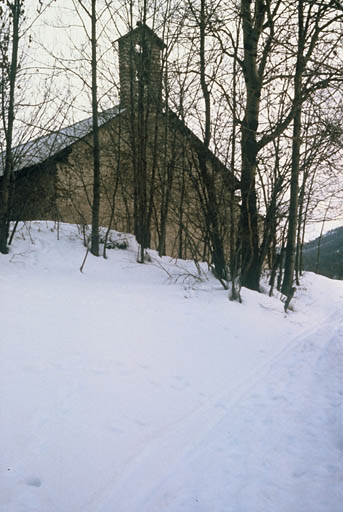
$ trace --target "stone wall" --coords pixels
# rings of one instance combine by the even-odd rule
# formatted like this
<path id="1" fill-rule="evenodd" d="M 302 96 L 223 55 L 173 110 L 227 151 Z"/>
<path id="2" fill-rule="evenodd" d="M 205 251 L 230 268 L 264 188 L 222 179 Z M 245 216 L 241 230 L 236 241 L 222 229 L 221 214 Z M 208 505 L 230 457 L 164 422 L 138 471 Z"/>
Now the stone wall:
<path id="1" fill-rule="evenodd" d="M 159 114 L 150 115 L 145 157 L 146 161 L 148 205 L 151 209 L 151 234 L 150 247 L 176 257 L 195 257 L 199 259 L 206 257 L 206 240 L 204 218 L 202 212 L 202 190 L 197 161 L 197 153 L 187 135 L 164 116 Z M 132 146 L 136 144 L 135 137 L 140 137 L 138 133 L 131 135 L 129 116 L 121 115 L 100 129 L 101 163 L 101 192 L 100 225 L 108 226 L 110 222 L 113 229 L 125 232 L 134 232 L 134 211 L 135 179 L 134 160 L 132 156 Z M 58 218 L 62 221 L 89 225 L 91 221 L 92 187 L 92 138 L 88 137 L 74 144 L 66 162 L 59 163 L 57 175 L 57 204 Z M 218 193 L 221 203 L 223 236 L 228 239 L 229 221 L 229 192 L 223 185 L 223 176 L 213 168 L 218 184 Z M 213 165 L 209 160 L 208 164 L 211 169 Z"/>
<path id="2" fill-rule="evenodd" d="M 56 217 L 56 165 L 53 159 L 41 164 L 41 165 L 26 169 L 15 173 L 14 191 L 13 200 L 11 211 L 11 220 L 28 220 L 51 219 Z"/>

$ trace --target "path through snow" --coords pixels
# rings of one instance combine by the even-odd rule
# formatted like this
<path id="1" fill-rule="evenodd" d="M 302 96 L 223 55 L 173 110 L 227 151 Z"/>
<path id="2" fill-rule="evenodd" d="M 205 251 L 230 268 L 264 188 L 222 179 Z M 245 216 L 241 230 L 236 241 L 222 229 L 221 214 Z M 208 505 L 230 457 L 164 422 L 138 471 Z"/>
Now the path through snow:
<path id="1" fill-rule="evenodd" d="M 263 512 L 340 512 L 343 500 L 343 433 L 342 429 L 343 367 L 343 325 L 341 312 L 338 307 L 320 326 L 290 341 L 287 347 L 251 375 L 231 393 L 200 409 L 177 425 L 173 425 L 161 438 L 153 439 L 144 450 L 126 469 L 118 482 L 110 484 L 111 490 L 96 498 L 101 501 L 98 506 L 91 505 L 88 511 L 111 512 L 114 505 L 118 512 L 158 512 L 162 511 L 181 512 L 206 511 Z"/>

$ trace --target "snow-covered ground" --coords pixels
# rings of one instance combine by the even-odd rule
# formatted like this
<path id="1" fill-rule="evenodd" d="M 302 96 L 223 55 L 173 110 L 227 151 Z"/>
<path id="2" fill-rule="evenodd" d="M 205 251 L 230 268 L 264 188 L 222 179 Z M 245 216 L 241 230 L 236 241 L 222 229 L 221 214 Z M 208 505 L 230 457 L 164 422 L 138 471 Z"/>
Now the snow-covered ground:
<path id="1" fill-rule="evenodd" d="M 83 273 L 79 271 L 85 251 L 75 226 L 62 225 L 59 242 L 52 224 L 43 222 L 21 227 L 8 256 L 0 256 L 0 393 L 0 511 L 10 512 L 341 512 L 343 500 L 343 442 L 342 411 L 343 383 L 343 283 L 310 274 L 305 276 L 294 303 L 294 311 L 285 314 L 280 300 L 242 289 L 243 304 L 229 302 L 227 294 L 205 270 L 200 282 L 194 262 L 175 262 L 151 252 L 152 261 L 144 265 L 136 264 L 136 246 L 131 238 L 129 250 L 109 250 L 107 260 L 88 256 Z"/>

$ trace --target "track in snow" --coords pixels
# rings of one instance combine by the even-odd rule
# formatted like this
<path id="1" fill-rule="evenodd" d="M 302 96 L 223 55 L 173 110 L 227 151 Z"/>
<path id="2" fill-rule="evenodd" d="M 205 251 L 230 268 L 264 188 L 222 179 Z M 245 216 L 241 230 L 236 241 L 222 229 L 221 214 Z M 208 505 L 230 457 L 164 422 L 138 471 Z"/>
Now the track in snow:
<path id="1" fill-rule="evenodd" d="M 343 439 L 342 435 L 343 361 L 343 328 L 338 309 L 317 327 L 291 340 L 289 345 L 228 394 L 215 397 L 150 442 L 123 469 L 122 477 L 114 482 L 109 479 L 83 508 L 90 512 L 159 512 L 163 511 L 182 512 L 202 511 L 265 512 L 340 512 L 343 499 Z M 208 496 L 218 496 L 216 503 Z"/>

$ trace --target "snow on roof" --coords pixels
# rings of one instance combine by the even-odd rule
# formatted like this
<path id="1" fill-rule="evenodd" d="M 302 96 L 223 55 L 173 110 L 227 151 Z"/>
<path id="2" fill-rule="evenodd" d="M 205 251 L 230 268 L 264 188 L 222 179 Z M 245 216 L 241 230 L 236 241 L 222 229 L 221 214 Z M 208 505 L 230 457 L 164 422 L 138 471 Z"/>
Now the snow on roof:
<path id="1" fill-rule="evenodd" d="M 60 130 L 27 142 L 18 146 L 13 149 L 14 167 L 14 172 L 43 162 L 49 158 L 92 132 L 93 125 L 92 116 Z M 118 115 L 120 108 L 116 106 L 105 111 L 99 114 L 99 126 L 101 126 Z M 0 176 L 3 175 L 5 152 L 0 155 Z"/>

